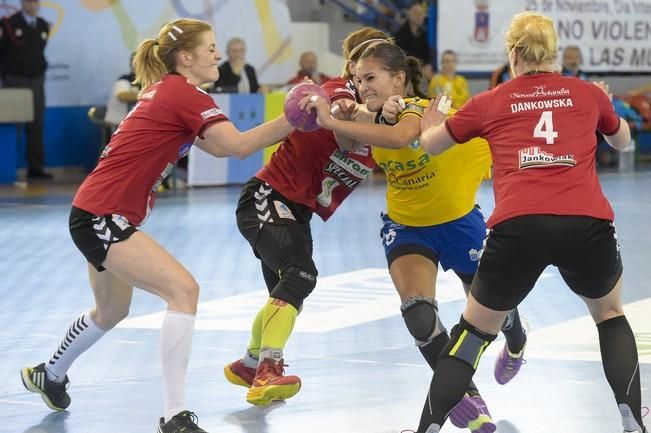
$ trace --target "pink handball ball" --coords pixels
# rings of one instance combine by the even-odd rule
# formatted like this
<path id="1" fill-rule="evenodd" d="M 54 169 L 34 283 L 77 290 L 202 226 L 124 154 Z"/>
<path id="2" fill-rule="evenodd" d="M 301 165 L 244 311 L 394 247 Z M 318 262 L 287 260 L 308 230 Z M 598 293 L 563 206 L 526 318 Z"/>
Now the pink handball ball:
<path id="1" fill-rule="evenodd" d="M 307 82 L 298 84 L 291 89 L 285 97 L 284 106 L 284 113 L 289 123 L 298 130 L 309 132 L 321 128 L 317 123 L 317 114 L 315 110 L 305 111 L 301 110 L 298 105 L 299 101 L 306 95 L 306 92 L 313 92 L 322 97 L 327 98 L 326 92 L 317 84 Z"/>

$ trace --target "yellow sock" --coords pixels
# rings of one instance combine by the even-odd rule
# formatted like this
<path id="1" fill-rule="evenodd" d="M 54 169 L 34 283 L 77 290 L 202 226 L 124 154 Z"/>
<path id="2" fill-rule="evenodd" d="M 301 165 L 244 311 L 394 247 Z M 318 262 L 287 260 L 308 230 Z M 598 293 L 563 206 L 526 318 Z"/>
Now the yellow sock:
<path id="1" fill-rule="evenodd" d="M 262 325 L 263 315 L 266 307 L 266 303 L 259 311 L 256 316 L 252 325 L 251 338 L 247 350 L 251 356 L 255 358 L 259 358 L 259 354 L 261 345 L 262 333 Z"/>
<path id="2" fill-rule="evenodd" d="M 284 301 L 270 297 L 262 310 L 262 319 L 260 347 L 264 348 L 283 349 L 293 329 L 298 310 L 290 304 Z"/>

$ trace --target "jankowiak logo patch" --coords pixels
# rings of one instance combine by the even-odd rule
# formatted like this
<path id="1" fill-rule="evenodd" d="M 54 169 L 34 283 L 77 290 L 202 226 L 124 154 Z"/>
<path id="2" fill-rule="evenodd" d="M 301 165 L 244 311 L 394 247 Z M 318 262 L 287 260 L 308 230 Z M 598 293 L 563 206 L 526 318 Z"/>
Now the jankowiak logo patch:
<path id="1" fill-rule="evenodd" d="M 540 147 L 535 146 L 523 149 L 519 151 L 519 168 L 524 169 L 551 166 L 565 166 L 574 167 L 577 163 L 573 154 L 561 155 L 556 156 L 551 153 L 543 151 Z"/>

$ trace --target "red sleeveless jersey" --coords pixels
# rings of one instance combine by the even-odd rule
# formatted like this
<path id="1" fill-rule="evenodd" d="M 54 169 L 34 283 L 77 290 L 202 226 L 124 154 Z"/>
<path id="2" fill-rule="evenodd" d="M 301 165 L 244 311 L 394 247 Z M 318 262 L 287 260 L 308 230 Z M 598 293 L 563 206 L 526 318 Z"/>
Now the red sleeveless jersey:
<path id="1" fill-rule="evenodd" d="M 151 86 L 121 123 L 103 152 L 98 165 L 82 184 L 73 199 L 73 206 L 97 215 L 119 214 L 127 218 L 132 225 L 140 225 L 153 207 L 156 190 L 164 178 L 170 173 L 175 162 L 187 154 L 195 139 L 210 123 L 229 120 L 207 93 L 187 81 L 184 76 L 177 74 L 168 74 L 159 82 Z"/>
<path id="2" fill-rule="evenodd" d="M 493 159 L 495 209 L 488 221 L 489 228 L 514 216 L 535 214 L 582 215 L 613 221 L 613 211 L 601 188 L 596 171 L 596 130 L 608 136 L 618 132 L 620 120 L 606 94 L 592 83 L 554 73 L 541 73 L 521 76 L 504 83 L 494 89 L 475 96 L 452 117 L 446 120 L 446 128 L 455 141 L 462 143 L 478 135 L 488 141 Z"/>
<path id="3" fill-rule="evenodd" d="M 365 146 L 355 152 L 346 152 L 339 149 L 332 131 L 323 128 L 309 132 L 293 131 L 273 155 L 269 163 L 256 174 L 257 178 L 266 182 L 284 196 L 293 201 L 304 205 L 311 209 L 325 221 L 331 216 L 343 201 L 372 171 L 374 164 L 372 157 L 370 146 Z M 343 78 L 337 78 L 328 81 L 321 86 L 326 92 L 332 102 L 342 98 L 356 101 L 356 93 L 353 83 Z"/>

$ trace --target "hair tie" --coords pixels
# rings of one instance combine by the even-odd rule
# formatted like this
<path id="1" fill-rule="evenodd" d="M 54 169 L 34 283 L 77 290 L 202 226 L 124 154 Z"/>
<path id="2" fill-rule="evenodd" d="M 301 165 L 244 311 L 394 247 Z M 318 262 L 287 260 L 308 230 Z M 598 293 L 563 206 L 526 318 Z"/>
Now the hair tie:
<path id="1" fill-rule="evenodd" d="M 361 48 L 369 44 L 374 42 L 379 43 L 390 43 L 390 41 L 386 39 L 380 38 L 373 38 L 375 39 L 370 39 L 362 42 L 355 47 L 355 48 L 351 50 L 348 56 L 348 60 L 350 60 L 357 52 L 361 50 Z"/>

